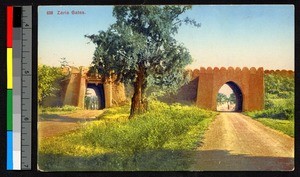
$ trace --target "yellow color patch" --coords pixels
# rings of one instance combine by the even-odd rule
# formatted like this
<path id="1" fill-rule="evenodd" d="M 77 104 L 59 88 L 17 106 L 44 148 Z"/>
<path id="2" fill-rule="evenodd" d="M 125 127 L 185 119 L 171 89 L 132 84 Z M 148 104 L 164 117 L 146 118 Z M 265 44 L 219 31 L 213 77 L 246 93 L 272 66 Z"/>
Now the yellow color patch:
<path id="1" fill-rule="evenodd" d="M 12 89 L 13 87 L 13 58 L 12 54 L 13 56 L 13 52 L 12 48 L 7 48 L 7 89 Z"/>

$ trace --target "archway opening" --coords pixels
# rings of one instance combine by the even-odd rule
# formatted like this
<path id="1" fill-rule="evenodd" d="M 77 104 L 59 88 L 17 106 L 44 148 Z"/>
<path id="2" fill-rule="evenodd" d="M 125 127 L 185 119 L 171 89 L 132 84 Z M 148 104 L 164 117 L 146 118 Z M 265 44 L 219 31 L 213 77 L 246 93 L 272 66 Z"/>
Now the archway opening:
<path id="1" fill-rule="evenodd" d="M 85 100 L 84 106 L 85 104 L 85 109 L 93 110 L 97 110 L 105 108 L 105 104 L 104 95 L 103 85 L 101 84 L 98 85 L 94 84 L 87 84 L 87 88 L 86 90 L 85 97 L 84 102 Z"/>
<path id="2" fill-rule="evenodd" d="M 238 85 L 231 81 L 227 82 L 220 88 L 220 89 L 217 96 L 217 111 L 222 111 L 237 112 L 241 112 L 242 110 L 243 99 L 241 90 Z"/>

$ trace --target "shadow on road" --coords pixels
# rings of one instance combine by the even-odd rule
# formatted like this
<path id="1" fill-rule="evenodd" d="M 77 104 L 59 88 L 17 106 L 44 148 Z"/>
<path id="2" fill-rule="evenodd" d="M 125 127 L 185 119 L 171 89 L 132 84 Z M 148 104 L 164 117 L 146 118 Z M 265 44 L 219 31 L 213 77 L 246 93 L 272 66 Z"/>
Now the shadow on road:
<path id="1" fill-rule="evenodd" d="M 47 121 L 60 122 L 73 122 L 90 121 L 95 120 L 95 118 L 84 118 L 86 117 L 76 118 L 72 117 L 63 115 L 55 114 L 42 114 L 40 115 L 39 116 L 39 122 Z"/>
<path id="2" fill-rule="evenodd" d="M 221 150 L 199 151 L 168 150 L 152 150 L 142 152 L 132 155 L 128 155 L 112 153 L 102 154 L 90 157 L 84 157 L 61 155 L 46 154 L 40 153 L 38 161 L 39 166 L 42 170 L 49 171 L 289 171 L 294 169 L 294 158 L 276 157 L 255 157 L 244 155 L 233 155 L 226 151 Z"/>
<path id="3" fill-rule="evenodd" d="M 283 157 L 253 156 L 236 154 L 232 154 L 228 151 L 222 150 L 209 150 L 205 151 L 199 151 L 191 152 L 196 159 L 195 164 L 191 165 L 191 170 L 195 170 L 197 171 L 201 170 L 208 171 L 290 171 L 294 169 L 294 158 Z"/>

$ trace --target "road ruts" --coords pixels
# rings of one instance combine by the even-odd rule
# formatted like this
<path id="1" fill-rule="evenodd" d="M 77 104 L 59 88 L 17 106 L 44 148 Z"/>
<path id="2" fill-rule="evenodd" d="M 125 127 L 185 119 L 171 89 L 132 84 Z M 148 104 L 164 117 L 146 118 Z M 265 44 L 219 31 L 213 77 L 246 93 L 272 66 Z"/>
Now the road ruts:
<path id="1" fill-rule="evenodd" d="M 294 169 L 294 139 L 282 133 L 267 127 L 260 123 L 250 118 L 239 113 L 233 113 L 221 113 L 210 126 L 208 131 L 205 133 L 203 143 L 193 155 L 195 161 L 189 170 L 198 171 L 258 171 L 289 171 Z"/>

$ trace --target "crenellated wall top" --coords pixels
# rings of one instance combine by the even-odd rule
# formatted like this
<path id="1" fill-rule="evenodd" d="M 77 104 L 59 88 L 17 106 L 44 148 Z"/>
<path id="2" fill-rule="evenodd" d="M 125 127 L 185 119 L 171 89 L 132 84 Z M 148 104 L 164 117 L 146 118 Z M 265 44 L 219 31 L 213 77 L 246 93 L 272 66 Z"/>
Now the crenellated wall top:
<path id="1" fill-rule="evenodd" d="M 292 70 L 266 70 L 265 69 L 264 74 L 274 74 L 283 76 L 294 77 L 294 71 Z"/>
<path id="2" fill-rule="evenodd" d="M 205 73 L 209 74 L 223 72 L 232 72 L 236 73 L 243 72 L 243 73 L 248 72 L 251 74 L 256 74 L 260 73 L 269 74 L 277 74 L 279 75 L 293 77 L 294 75 L 294 71 L 290 70 L 264 70 L 263 67 L 256 68 L 254 67 L 232 67 L 224 68 L 226 67 L 210 67 L 204 68 L 206 67 L 200 67 L 200 71 L 199 69 L 189 70 L 189 71 L 191 74 L 192 78 L 196 78 L 197 77 L 201 74 L 205 74 Z"/>
<path id="3" fill-rule="evenodd" d="M 217 67 L 211 67 L 203 68 L 205 67 L 200 67 L 200 70 L 196 69 L 192 71 L 192 76 L 195 77 L 199 76 L 201 74 L 212 74 L 227 72 L 236 73 L 245 72 L 249 72 L 251 74 L 262 74 L 264 71 L 262 67 L 257 68 L 253 67 L 248 68 L 248 67 L 229 67 L 228 68 L 222 67 L 221 68 Z"/>

